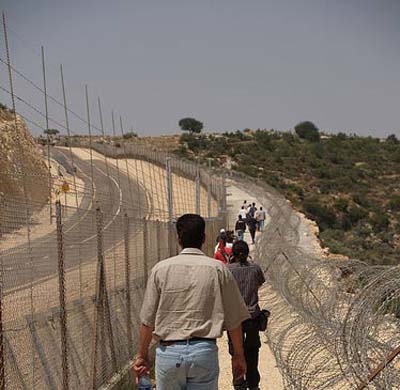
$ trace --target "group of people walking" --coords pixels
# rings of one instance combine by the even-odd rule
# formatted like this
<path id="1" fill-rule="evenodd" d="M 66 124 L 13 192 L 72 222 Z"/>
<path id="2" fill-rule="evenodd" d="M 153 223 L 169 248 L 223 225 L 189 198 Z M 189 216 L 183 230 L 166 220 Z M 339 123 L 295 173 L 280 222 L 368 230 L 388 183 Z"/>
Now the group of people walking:
<path id="1" fill-rule="evenodd" d="M 263 210 L 263 207 L 257 208 L 255 202 L 247 204 L 245 199 L 244 202 L 239 212 L 238 219 L 235 225 L 235 230 L 237 234 L 239 240 L 244 240 L 244 234 L 247 227 L 251 236 L 252 244 L 255 244 L 255 237 L 256 231 L 263 231 L 265 223 L 266 215 L 265 210 Z"/>
<path id="2" fill-rule="evenodd" d="M 259 333 L 265 320 L 265 314 L 260 309 L 258 302 L 258 290 L 265 280 L 261 268 L 249 259 L 249 246 L 238 233 L 237 239 L 232 232 L 221 230 L 217 240 L 216 255 L 214 259 L 207 257 L 201 250 L 205 240 L 205 220 L 197 214 L 185 214 L 177 220 L 176 226 L 179 243 L 182 249 L 179 255 L 160 262 L 153 268 L 148 282 L 140 316 L 141 321 L 139 350 L 134 365 L 134 370 L 139 378 L 150 373 L 149 347 L 153 337 L 158 340 L 155 371 L 158 390 L 186 389 L 191 390 L 218 390 L 218 376 L 219 372 L 217 340 L 227 329 L 229 342 L 229 352 L 232 358 L 232 382 L 236 390 L 259 389 L 260 375 L 258 369 L 258 357 L 261 344 Z M 253 219 L 257 210 L 248 213 Z"/>

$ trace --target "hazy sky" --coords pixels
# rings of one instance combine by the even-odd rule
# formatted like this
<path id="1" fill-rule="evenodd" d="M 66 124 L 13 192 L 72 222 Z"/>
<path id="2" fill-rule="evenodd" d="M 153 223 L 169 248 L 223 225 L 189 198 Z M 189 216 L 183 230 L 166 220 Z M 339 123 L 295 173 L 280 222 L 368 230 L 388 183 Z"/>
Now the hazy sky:
<path id="1" fill-rule="evenodd" d="M 178 132 L 177 121 L 184 116 L 192 116 L 204 122 L 206 131 L 220 131 L 253 128 L 291 129 L 299 121 L 312 120 L 322 129 L 329 131 L 353 131 L 360 134 L 382 136 L 392 133 L 400 135 L 400 0 L 392 0 L 148 0 L 137 1 L 120 0 L 2 0 L 1 5 L 8 17 L 12 60 L 15 67 L 41 85 L 40 45 L 44 45 L 46 50 L 49 92 L 61 100 L 59 64 L 64 64 L 68 98 L 72 109 L 85 116 L 84 83 L 90 86 L 92 120 L 97 124 L 96 97 L 100 95 L 103 101 L 106 125 L 109 132 L 111 107 L 123 116 L 127 125 L 144 135 Z M 43 97 L 16 76 L 16 92 L 43 111 Z M 50 116 L 63 123 L 63 111 L 50 102 Z M 17 101 L 19 110 L 42 124 L 43 119 Z M 0 63 L 0 85 L 8 88 L 6 68 Z M 85 125 L 71 118 L 71 125 L 75 133 L 86 131 Z M 9 101 L 4 92 L 0 91 L 0 101 Z M 4 59 L 4 45 L 2 41 L 0 58 Z"/>

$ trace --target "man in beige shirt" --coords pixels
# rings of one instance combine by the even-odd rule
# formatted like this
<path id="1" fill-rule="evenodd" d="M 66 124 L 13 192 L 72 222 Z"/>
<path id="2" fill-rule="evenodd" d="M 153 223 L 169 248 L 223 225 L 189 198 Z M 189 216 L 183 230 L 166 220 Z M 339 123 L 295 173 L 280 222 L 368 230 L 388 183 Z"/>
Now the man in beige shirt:
<path id="1" fill-rule="evenodd" d="M 218 351 L 215 338 L 221 337 L 224 329 L 228 331 L 235 352 L 232 357 L 232 369 L 235 377 L 244 377 L 246 366 L 243 352 L 241 323 L 250 317 L 235 280 L 230 272 L 224 264 L 206 256 L 201 250 L 205 237 L 205 221 L 199 215 L 185 214 L 179 218 L 176 224 L 179 242 L 183 250 L 178 256 L 167 259 L 159 263 L 153 268 L 149 279 L 141 312 L 140 345 L 134 368 L 138 376 L 148 373 L 150 367 L 148 349 L 153 336 L 160 341 L 156 351 L 156 378 L 158 390 L 173 390 L 177 389 L 198 390 L 216 390 L 218 386 Z"/>

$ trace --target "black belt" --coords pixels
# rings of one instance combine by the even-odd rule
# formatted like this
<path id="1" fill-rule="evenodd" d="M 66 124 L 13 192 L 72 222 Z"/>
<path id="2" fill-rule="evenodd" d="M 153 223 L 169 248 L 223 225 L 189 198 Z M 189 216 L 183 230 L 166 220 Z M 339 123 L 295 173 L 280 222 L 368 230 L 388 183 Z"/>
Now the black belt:
<path id="1" fill-rule="evenodd" d="M 196 337 L 194 337 L 189 339 L 183 340 L 160 340 L 160 342 L 159 342 L 161 346 L 169 346 L 175 344 L 190 344 L 191 342 L 206 341 L 214 343 L 216 343 L 216 339 L 208 338 Z"/>

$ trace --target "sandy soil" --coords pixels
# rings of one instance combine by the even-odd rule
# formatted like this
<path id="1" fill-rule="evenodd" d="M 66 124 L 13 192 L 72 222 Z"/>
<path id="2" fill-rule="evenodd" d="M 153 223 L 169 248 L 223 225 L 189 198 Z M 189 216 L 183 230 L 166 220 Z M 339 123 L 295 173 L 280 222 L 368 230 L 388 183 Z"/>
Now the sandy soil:
<path id="1" fill-rule="evenodd" d="M 262 346 L 260 350 L 259 365 L 259 369 L 261 376 L 260 388 L 263 389 L 279 390 L 284 389 L 281 376 L 276 364 L 275 358 L 268 344 L 266 337 L 263 333 L 261 336 L 262 342 Z M 267 211 L 267 205 L 260 204 L 254 197 L 231 184 L 228 188 L 229 197 L 228 198 L 229 221 L 229 225 L 232 229 L 235 222 L 239 211 L 244 200 L 248 202 L 256 202 L 257 206 L 262 206 Z M 230 356 L 228 350 L 228 343 L 226 334 L 218 341 L 220 366 L 219 389 L 224 390 L 232 389 L 231 380 L 232 382 Z M 259 291 L 260 305 L 263 308 L 268 308 L 269 295 L 267 286 L 263 286 Z M 246 242 L 250 242 L 250 235 L 246 232 L 245 236 Z M 273 316 L 270 321 L 273 322 Z M 266 223 L 270 220 L 267 218 Z M 263 233 L 257 233 L 258 235 Z"/>
<path id="2" fill-rule="evenodd" d="M 83 197 L 84 187 L 84 181 L 67 173 L 63 167 L 58 164 L 55 160 L 51 160 L 51 174 L 53 179 L 52 196 L 52 202 L 59 200 L 63 206 L 68 206 L 63 208 L 64 218 L 70 218 L 76 212 L 76 208 L 80 206 Z M 52 218 L 52 223 L 50 223 L 50 206 L 48 202 L 40 211 L 36 212 L 31 216 L 29 229 L 32 238 L 37 239 L 55 231 L 55 217 Z M 0 243 L 2 249 L 7 249 L 27 243 L 27 228 L 24 226 L 19 229 L 8 234 L 4 234 Z M 61 189 L 63 182 L 69 183 L 70 191 L 64 194 Z M 56 214 L 53 206 L 52 215 Z"/>

